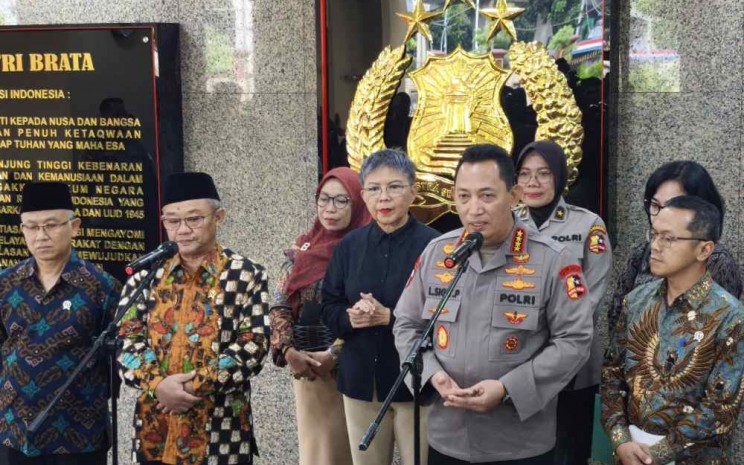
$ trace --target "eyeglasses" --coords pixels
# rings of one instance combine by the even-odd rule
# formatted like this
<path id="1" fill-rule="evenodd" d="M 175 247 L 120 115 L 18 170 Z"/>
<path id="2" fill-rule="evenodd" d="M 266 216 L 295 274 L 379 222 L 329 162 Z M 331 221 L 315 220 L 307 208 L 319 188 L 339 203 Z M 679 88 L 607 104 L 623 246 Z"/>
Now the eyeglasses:
<path id="1" fill-rule="evenodd" d="M 662 249 L 667 249 L 671 247 L 676 241 L 685 240 L 708 241 L 710 240 L 704 238 L 684 237 L 678 237 L 667 234 L 661 234 L 648 230 L 646 236 L 649 244 L 653 244 L 658 238 L 659 244 Z"/>
<path id="2" fill-rule="evenodd" d="M 412 186 L 409 184 L 403 184 L 395 183 L 389 185 L 385 187 L 375 185 L 362 189 L 367 193 L 369 197 L 373 198 L 378 197 L 384 192 L 388 195 L 392 197 L 398 197 L 404 194 L 406 188 Z"/>
<path id="3" fill-rule="evenodd" d="M 661 205 L 657 202 L 653 200 L 648 199 L 644 199 L 644 208 L 647 213 L 652 216 L 657 216 L 661 210 L 666 206 Z"/>
<path id="4" fill-rule="evenodd" d="M 51 235 L 57 232 L 61 231 L 62 227 L 69 223 L 73 219 L 68 219 L 67 221 L 60 223 L 48 223 L 40 225 L 30 224 L 26 224 L 22 223 L 21 227 L 24 232 L 30 234 L 37 234 L 43 230 L 46 234 Z"/>
<path id="5" fill-rule="evenodd" d="M 189 229 L 197 229 L 203 226 L 206 218 L 213 215 L 213 212 L 208 215 L 191 216 L 184 218 L 179 218 L 163 217 L 161 218 L 163 225 L 165 229 L 170 231 L 174 231 L 179 229 L 182 223 L 185 223 Z"/>
<path id="6" fill-rule="evenodd" d="M 348 195 L 344 195 L 330 196 L 322 193 L 316 196 L 316 205 L 319 207 L 326 207 L 331 201 L 336 209 L 344 209 L 351 203 L 351 199 Z"/>
<path id="7" fill-rule="evenodd" d="M 517 175 L 517 182 L 520 184 L 528 184 L 534 176 L 538 183 L 543 184 L 547 183 L 551 181 L 553 176 L 551 170 L 539 170 L 533 174 L 530 170 L 520 170 Z"/>

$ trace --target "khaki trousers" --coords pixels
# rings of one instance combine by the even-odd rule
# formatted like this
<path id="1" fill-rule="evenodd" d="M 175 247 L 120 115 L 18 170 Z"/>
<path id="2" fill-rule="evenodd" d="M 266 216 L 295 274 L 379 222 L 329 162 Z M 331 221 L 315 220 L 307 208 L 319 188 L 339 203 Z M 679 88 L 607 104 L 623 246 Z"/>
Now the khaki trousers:
<path id="1" fill-rule="evenodd" d="M 296 408 L 299 442 L 299 465 L 350 465 L 352 462 L 347 433 L 342 395 L 338 392 L 335 379 L 330 376 L 317 378 L 313 381 L 303 380 L 293 380 Z"/>
<path id="2" fill-rule="evenodd" d="M 376 417 L 383 403 L 377 402 L 376 395 L 371 402 L 358 400 L 343 396 L 344 407 L 346 414 L 346 422 L 353 461 L 353 465 L 391 465 L 393 460 L 394 444 L 398 447 L 403 465 L 414 465 L 414 454 L 413 439 L 414 425 L 413 402 L 393 402 L 368 450 L 364 451 L 359 450 L 358 444 L 370 425 Z M 421 414 L 421 435 L 420 439 L 421 459 L 421 464 L 426 464 L 428 460 L 427 421 L 428 409 L 422 406 L 420 410 Z"/>

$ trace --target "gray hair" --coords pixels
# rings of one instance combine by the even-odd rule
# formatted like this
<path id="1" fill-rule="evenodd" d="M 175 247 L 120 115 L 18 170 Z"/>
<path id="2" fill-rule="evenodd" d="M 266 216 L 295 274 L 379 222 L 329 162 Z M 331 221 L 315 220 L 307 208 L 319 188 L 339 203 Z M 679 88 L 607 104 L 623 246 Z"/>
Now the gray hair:
<path id="1" fill-rule="evenodd" d="M 406 153 L 400 150 L 388 149 L 383 149 L 374 153 L 364 160 L 363 164 L 360 171 L 360 179 L 363 186 L 365 180 L 370 173 L 378 169 L 385 167 L 398 171 L 404 174 L 410 183 L 414 185 L 416 178 L 416 166 Z"/>

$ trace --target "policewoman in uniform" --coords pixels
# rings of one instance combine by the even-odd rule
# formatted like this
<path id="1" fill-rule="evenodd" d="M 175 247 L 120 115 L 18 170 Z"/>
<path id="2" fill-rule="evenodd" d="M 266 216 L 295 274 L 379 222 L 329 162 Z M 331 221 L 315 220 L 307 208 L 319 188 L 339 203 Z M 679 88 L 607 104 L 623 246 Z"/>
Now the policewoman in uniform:
<path id="1" fill-rule="evenodd" d="M 522 198 L 523 204 L 515 210 L 518 218 L 571 249 L 580 260 L 588 290 L 587 298 L 594 316 L 594 337 L 589 360 L 559 396 L 557 440 L 554 465 L 571 465 L 587 463 L 591 453 L 591 445 L 594 397 L 598 389 L 602 360 L 598 321 L 599 306 L 605 292 L 612 263 L 612 256 L 604 222 L 597 214 L 583 208 L 567 204 L 561 195 L 566 186 L 568 172 L 565 154 L 559 145 L 551 141 L 537 141 L 525 146 L 517 160 L 517 182 L 523 191 Z"/>
<path id="2" fill-rule="evenodd" d="M 446 234 L 430 242 L 419 259 L 395 310 L 394 337 L 399 356 L 404 357 L 424 330 L 445 289 L 454 277 L 455 271 L 444 267 L 444 259 L 467 233 L 479 231 L 484 237 L 483 247 L 468 259 L 467 268 L 434 329 L 433 349 L 423 355 L 423 398 L 432 403 L 428 421 L 429 465 L 493 464 L 506 465 L 551 465 L 555 441 L 557 396 L 587 360 L 593 336 L 591 304 L 580 263 L 571 249 L 514 217 L 512 209 L 521 197 L 522 186 L 514 185 L 514 166 L 507 152 L 493 145 L 476 145 L 464 151 L 455 175 L 454 201 L 464 227 Z"/>

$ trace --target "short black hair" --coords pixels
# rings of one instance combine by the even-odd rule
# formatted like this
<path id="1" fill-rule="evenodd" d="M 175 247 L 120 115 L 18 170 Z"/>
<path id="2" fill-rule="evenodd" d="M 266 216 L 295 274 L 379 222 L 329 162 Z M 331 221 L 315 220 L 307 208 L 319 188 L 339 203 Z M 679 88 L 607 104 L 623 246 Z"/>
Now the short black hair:
<path id="1" fill-rule="evenodd" d="M 454 177 L 455 181 L 461 166 L 465 163 L 477 163 L 487 161 L 491 161 L 495 162 L 499 169 L 500 178 L 505 182 L 508 191 L 513 187 L 515 179 L 515 169 L 513 160 L 508 153 L 503 148 L 490 144 L 478 144 L 467 148 L 463 153 L 457 165 Z"/>
<path id="2" fill-rule="evenodd" d="M 664 208 L 674 208 L 692 211 L 694 215 L 687 227 L 688 231 L 692 233 L 693 237 L 699 238 L 717 243 L 720 239 L 722 233 L 721 224 L 721 213 L 715 205 L 699 197 L 688 195 L 685 195 L 672 198 Z"/>
<path id="3" fill-rule="evenodd" d="M 716 187 L 708 171 L 701 165 L 695 161 L 687 160 L 680 160 L 667 163 L 656 169 L 648 179 L 645 188 L 644 199 L 649 202 L 655 195 L 660 186 L 665 182 L 670 181 L 678 181 L 687 195 L 700 198 L 714 205 L 720 213 L 720 229 L 722 229 L 723 222 L 725 214 L 725 208 L 724 201 Z"/>

